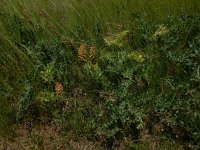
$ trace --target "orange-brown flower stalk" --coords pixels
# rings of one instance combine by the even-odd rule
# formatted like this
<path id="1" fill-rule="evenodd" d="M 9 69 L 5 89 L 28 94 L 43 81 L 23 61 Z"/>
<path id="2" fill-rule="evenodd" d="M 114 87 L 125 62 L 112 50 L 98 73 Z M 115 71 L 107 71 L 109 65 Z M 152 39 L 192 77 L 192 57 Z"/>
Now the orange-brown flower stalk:
<path id="1" fill-rule="evenodd" d="M 81 62 L 86 62 L 86 45 L 83 43 L 81 43 L 81 44 L 78 51 L 78 55 Z"/>
<path id="2" fill-rule="evenodd" d="M 95 58 L 96 50 L 96 46 L 91 46 L 90 49 L 90 58 L 91 62 L 93 62 Z"/>
<path id="3" fill-rule="evenodd" d="M 55 87 L 55 92 L 56 96 L 57 96 L 61 95 L 63 91 L 63 87 L 62 83 L 58 82 L 56 82 Z"/>

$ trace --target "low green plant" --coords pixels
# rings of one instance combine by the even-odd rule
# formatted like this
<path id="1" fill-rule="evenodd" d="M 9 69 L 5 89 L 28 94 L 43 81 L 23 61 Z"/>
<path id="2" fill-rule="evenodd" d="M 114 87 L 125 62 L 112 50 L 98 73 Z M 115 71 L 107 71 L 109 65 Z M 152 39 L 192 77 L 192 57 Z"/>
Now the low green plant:
<path id="1" fill-rule="evenodd" d="M 133 149 L 145 149 L 148 145 L 135 143 L 140 140 L 143 130 L 147 131 L 150 136 L 167 137 L 164 141 L 160 141 L 162 149 L 171 149 L 174 141 L 185 143 L 187 149 L 192 145 L 199 148 L 200 132 L 199 92 L 200 70 L 200 34 L 199 0 L 181 1 L 165 0 L 161 2 L 144 0 L 131 2 L 130 0 L 122 1 L 118 0 L 86 1 L 71 0 L 65 1 L 20 1 L 14 1 L 0 2 L 2 9 L 0 13 L 0 29 L 1 33 L 0 40 L 0 64 L 1 74 L 0 83 L 1 105 L 6 105 L 1 108 L 0 114 L 1 118 L 0 127 L 5 128 L 10 122 L 7 116 L 13 111 L 18 122 L 27 121 L 32 124 L 39 121 L 63 125 L 62 132 L 76 139 L 84 136 L 91 139 L 101 139 L 109 148 L 113 148 L 114 141 L 120 139 L 129 137 L 133 143 Z M 89 57 L 81 63 L 78 54 L 81 43 L 85 44 L 84 56 Z M 35 149 L 39 149 L 41 144 L 40 136 L 33 135 Z M 88 49 L 91 45 L 96 50 L 91 62 Z M 61 91 L 57 92 L 55 87 L 56 83 L 61 87 Z"/>

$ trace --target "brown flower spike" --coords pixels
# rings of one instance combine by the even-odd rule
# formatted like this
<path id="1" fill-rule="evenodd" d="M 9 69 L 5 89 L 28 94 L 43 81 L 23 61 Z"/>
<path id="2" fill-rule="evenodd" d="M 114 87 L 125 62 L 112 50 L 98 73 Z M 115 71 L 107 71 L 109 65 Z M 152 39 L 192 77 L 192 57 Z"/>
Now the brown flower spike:
<path id="1" fill-rule="evenodd" d="M 81 61 L 82 62 L 86 62 L 86 45 L 83 43 L 82 42 L 79 48 L 78 53 L 79 58 Z"/>
<path id="2" fill-rule="evenodd" d="M 90 49 L 90 58 L 91 62 L 93 62 L 95 58 L 96 51 L 96 47 L 95 46 L 91 46 Z"/>
<path id="3" fill-rule="evenodd" d="M 62 83 L 58 82 L 56 82 L 55 86 L 55 90 L 56 96 L 57 96 L 61 95 L 63 91 L 63 87 Z"/>

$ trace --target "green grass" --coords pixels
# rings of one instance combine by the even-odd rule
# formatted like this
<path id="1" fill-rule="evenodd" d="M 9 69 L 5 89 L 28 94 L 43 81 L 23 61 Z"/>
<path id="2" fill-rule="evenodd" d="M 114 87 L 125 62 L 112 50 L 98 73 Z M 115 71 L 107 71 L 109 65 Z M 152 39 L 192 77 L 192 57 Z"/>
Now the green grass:
<path id="1" fill-rule="evenodd" d="M 188 145 L 199 146 L 200 135 L 199 122 L 200 118 L 199 107 L 199 68 L 200 64 L 199 49 L 200 43 L 199 26 L 200 0 L 97 0 L 47 0 L 36 1 L 32 0 L 1 0 L 0 5 L 0 80 L 0 129 L 8 132 L 12 124 L 27 122 L 31 124 L 41 122 L 45 123 L 49 121 L 63 125 L 63 133 L 76 139 L 83 137 L 102 140 L 105 147 L 118 140 L 128 137 L 138 140 L 146 128 L 152 136 L 163 136 L 173 140 L 177 140 L 180 145 L 184 142 Z M 81 42 L 87 44 L 87 64 L 82 64 L 78 57 L 78 49 Z M 58 98 L 54 94 L 54 88 L 55 82 L 61 82 L 64 87 L 64 92 Z M 90 61 L 89 48 L 94 45 L 98 48 L 92 65 Z M 157 128 L 158 132 L 154 132 L 153 128 Z M 7 132 L 0 132 L 4 136 Z"/>

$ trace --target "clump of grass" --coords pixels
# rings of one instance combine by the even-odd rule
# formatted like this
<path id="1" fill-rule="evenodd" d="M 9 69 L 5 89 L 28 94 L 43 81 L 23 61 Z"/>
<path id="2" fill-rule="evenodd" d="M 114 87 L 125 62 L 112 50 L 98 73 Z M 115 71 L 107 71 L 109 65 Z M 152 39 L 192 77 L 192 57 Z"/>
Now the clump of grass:
<path id="1" fill-rule="evenodd" d="M 161 1 L 151 0 L 130 1 L 110 0 L 92 1 L 94 0 L 40 1 L 13 0 L 15 1 L 1 1 L 0 24 L 0 51 L 0 69 L 3 70 L 0 77 L 2 100 L 0 105 L 5 105 L 0 112 L 2 120 L 0 124 L 1 129 L 8 129 L 9 119 L 9 113 L 13 111 L 18 115 L 12 117 L 27 121 L 32 125 L 38 121 L 64 125 L 62 131 L 66 134 L 77 139 L 84 136 L 93 140 L 99 139 L 105 147 L 112 148 L 117 140 L 129 137 L 132 141 L 139 140 L 142 130 L 147 130 L 152 136 L 166 136 L 174 140 L 191 144 L 198 146 L 200 137 L 199 130 L 199 70 L 199 14 L 200 0 L 165 0 Z M 153 123 L 160 126 L 158 135 L 154 135 L 152 131 L 154 127 Z M 146 144 L 138 145 L 133 142 L 133 148 L 144 148 Z M 36 147 L 43 144 L 38 144 L 36 135 Z"/>

